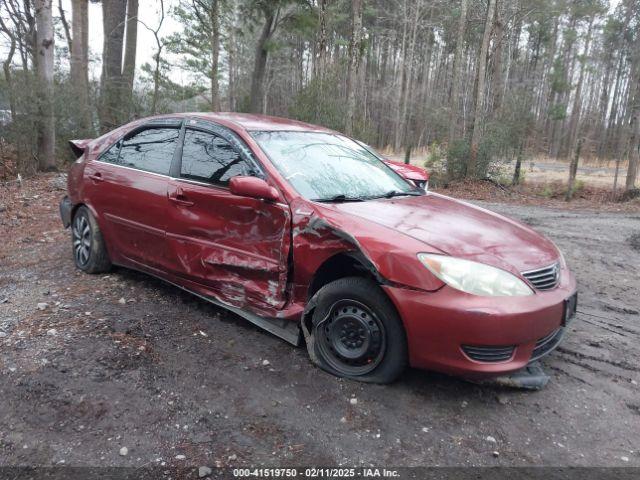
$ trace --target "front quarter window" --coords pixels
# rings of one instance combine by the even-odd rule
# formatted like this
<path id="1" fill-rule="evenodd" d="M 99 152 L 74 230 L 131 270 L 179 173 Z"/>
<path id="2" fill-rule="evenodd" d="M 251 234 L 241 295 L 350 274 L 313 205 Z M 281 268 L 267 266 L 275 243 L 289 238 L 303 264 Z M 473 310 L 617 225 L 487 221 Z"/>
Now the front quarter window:
<path id="1" fill-rule="evenodd" d="M 336 200 L 363 200 L 388 196 L 419 194 L 416 189 L 377 158 L 356 142 L 337 134 L 314 132 L 261 131 L 251 133 L 260 146 L 287 181 L 304 197 L 310 200 L 325 201 Z"/>

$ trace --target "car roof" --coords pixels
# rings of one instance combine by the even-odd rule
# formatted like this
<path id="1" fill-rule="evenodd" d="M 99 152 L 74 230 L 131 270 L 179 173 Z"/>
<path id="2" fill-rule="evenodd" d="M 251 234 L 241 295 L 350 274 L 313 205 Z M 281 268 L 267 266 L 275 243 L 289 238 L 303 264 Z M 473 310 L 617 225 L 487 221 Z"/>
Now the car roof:
<path id="1" fill-rule="evenodd" d="M 231 122 L 248 131 L 302 131 L 315 132 L 338 133 L 324 127 L 289 119 L 278 117 L 265 115 L 229 112 L 195 112 L 180 114 L 180 116 L 191 116 L 213 121 L 222 121 Z"/>

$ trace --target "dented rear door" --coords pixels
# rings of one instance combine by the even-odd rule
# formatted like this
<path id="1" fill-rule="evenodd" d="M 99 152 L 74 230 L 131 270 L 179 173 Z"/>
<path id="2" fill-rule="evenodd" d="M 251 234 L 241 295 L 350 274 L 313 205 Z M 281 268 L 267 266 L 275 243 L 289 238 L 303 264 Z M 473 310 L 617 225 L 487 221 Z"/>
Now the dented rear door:
<path id="1" fill-rule="evenodd" d="M 218 299 L 228 304 L 242 308 L 247 306 L 265 312 L 282 308 L 285 302 L 285 291 L 287 279 L 290 230 L 290 211 L 288 205 L 234 195 L 229 191 L 228 180 L 235 175 L 263 175 L 259 166 L 236 136 L 225 128 L 190 125 L 185 131 L 179 177 L 171 180 L 168 191 L 168 219 L 167 238 L 173 261 L 173 274 L 202 285 Z"/>

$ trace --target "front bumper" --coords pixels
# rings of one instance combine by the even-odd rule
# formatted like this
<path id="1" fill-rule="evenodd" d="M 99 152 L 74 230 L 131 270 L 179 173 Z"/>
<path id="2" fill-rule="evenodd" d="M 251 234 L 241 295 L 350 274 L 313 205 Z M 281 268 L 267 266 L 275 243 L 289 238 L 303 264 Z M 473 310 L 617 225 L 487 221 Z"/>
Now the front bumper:
<path id="1" fill-rule="evenodd" d="M 566 328 L 563 324 L 567 300 L 575 294 L 576 284 L 574 277 L 568 270 L 563 269 L 559 286 L 549 291 L 537 291 L 535 295 L 524 297 L 483 297 L 467 294 L 446 286 L 435 292 L 425 292 L 389 286 L 383 287 L 394 303 L 403 321 L 407 335 L 410 365 L 415 367 L 473 378 L 507 374 L 525 367 L 531 360 L 545 355 L 557 347 L 563 338 Z M 514 347 L 513 352 L 507 359 L 498 361 L 475 361 L 463 350 L 463 346 Z"/>
<path id="2" fill-rule="evenodd" d="M 66 229 L 70 226 L 71 222 L 71 216 L 73 205 L 70 200 L 66 195 L 61 201 L 59 205 L 60 214 L 63 225 Z"/>

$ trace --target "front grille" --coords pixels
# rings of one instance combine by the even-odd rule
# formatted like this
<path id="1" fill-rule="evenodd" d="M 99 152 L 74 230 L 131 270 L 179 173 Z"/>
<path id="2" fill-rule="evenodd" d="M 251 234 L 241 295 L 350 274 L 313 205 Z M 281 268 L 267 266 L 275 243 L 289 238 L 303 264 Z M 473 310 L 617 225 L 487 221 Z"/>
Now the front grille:
<path id="1" fill-rule="evenodd" d="M 510 360 L 513 355 L 516 346 L 475 346 L 463 345 L 462 348 L 465 354 L 470 358 L 477 361 L 490 363 L 501 362 Z"/>
<path id="2" fill-rule="evenodd" d="M 532 354 L 531 361 L 536 360 L 544 356 L 549 353 L 557 347 L 560 343 L 562 339 L 564 331 L 564 327 L 560 327 L 537 341 L 534 349 Z"/>
<path id="3" fill-rule="evenodd" d="M 558 285 L 560 277 L 560 270 L 559 265 L 557 262 L 549 266 L 539 269 L 522 272 L 522 275 L 538 290 L 549 290 L 554 288 Z"/>

